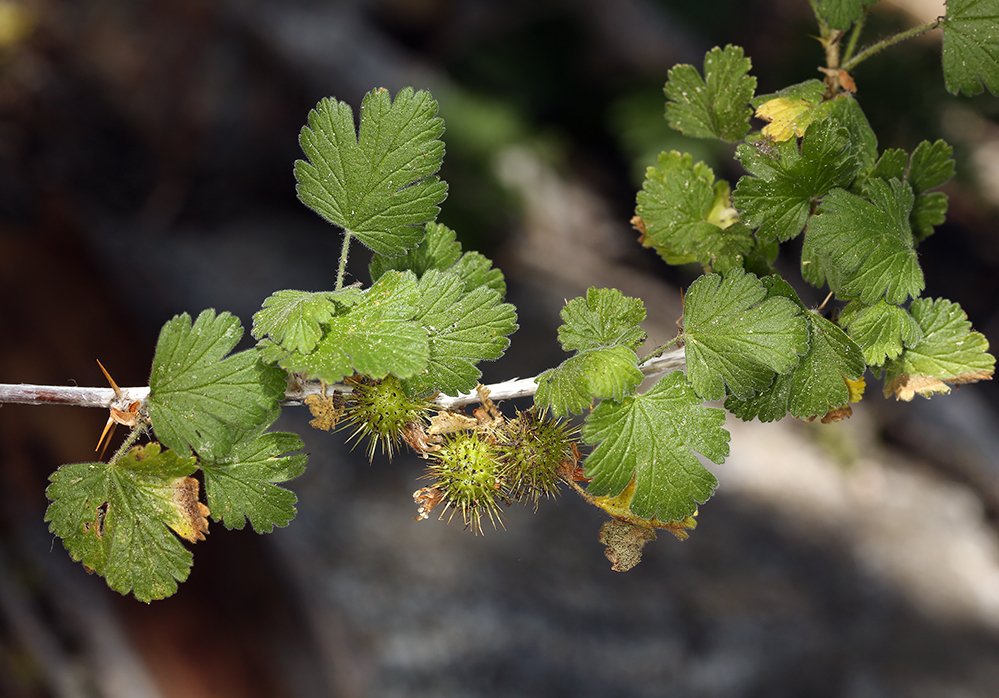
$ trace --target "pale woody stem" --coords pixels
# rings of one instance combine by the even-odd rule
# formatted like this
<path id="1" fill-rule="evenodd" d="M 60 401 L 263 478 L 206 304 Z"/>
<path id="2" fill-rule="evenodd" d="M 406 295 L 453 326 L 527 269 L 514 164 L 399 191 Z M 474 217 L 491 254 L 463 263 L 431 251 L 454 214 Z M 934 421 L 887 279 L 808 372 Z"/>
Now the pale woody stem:
<path id="1" fill-rule="evenodd" d="M 20 384 L 0 384 L 0 403 L 34 404 L 56 404 L 85 407 L 110 408 L 117 398 L 112 388 L 93 388 L 70 386 L 47 386 Z M 657 378 L 673 370 L 683 369 L 685 365 L 683 348 L 673 348 L 643 363 L 640 369 L 647 378 Z M 496 401 L 531 396 L 536 392 L 537 386 L 533 378 L 516 379 L 486 386 L 490 399 Z M 298 404 L 310 394 L 321 394 L 323 389 L 318 381 L 302 381 L 293 389 L 289 389 L 286 394 L 286 405 Z M 433 402 L 444 409 L 453 409 L 480 402 L 477 392 L 473 391 L 454 397 L 440 394 Z M 126 403 L 133 401 L 145 401 L 149 394 L 149 387 L 121 388 L 122 398 Z M 327 385 L 325 390 L 343 392 L 350 391 L 346 385 Z"/>

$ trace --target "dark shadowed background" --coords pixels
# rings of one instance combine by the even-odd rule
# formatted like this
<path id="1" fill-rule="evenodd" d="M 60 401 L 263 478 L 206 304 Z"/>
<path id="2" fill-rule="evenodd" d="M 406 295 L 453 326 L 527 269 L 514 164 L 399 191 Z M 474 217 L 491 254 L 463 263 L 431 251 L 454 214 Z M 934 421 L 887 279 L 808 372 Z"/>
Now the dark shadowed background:
<path id="1" fill-rule="evenodd" d="M 293 484 L 300 497 L 298 519 L 267 537 L 213 526 L 177 596 L 147 605 L 119 596 L 71 561 L 43 523 L 47 477 L 59 464 L 89 460 L 107 415 L 97 410 L 8 405 L 0 408 L 0 696 L 27 697 L 486 696 L 999 696 L 999 452 L 996 390 L 990 385 L 966 386 L 952 395 L 906 404 L 885 401 L 871 378 L 867 396 L 851 420 L 836 425 L 730 423 L 733 456 L 714 470 L 722 484 L 689 541 L 660 537 L 630 573 L 612 573 L 595 536 L 603 517 L 571 495 L 506 514 L 506 530 L 475 537 L 455 523 L 413 520 L 421 463 L 411 456 L 370 464 L 335 436 L 309 430 L 301 408 L 286 409 L 282 427 L 303 432 L 311 455 L 308 472 Z M 646 300 L 653 340 L 669 340 L 691 270 L 669 269 L 637 243 L 628 223 L 643 171 L 663 147 L 689 150 L 733 183 L 740 174 L 727 146 L 683 139 L 664 124 L 662 86 L 673 63 L 702 63 L 705 50 L 729 43 L 745 46 L 762 93 L 816 76 L 822 55 L 805 1 L 665 0 L 235 0 L 27 1 L 0 3 L 0 382 L 102 385 L 99 358 L 121 386 L 145 385 L 158 328 L 175 313 L 229 309 L 247 324 L 265 296 L 280 288 L 323 289 L 333 285 L 340 234 L 295 200 L 292 167 L 307 111 L 325 95 L 355 104 L 373 87 L 432 89 L 447 125 L 444 176 L 451 188 L 440 221 L 456 229 L 463 244 L 493 257 L 506 274 L 521 326 L 505 359 L 485 367 L 487 381 L 532 375 L 562 360 L 555 333 L 562 302 L 594 286 L 613 286 Z M 880 55 L 857 69 L 858 97 L 885 149 L 943 137 L 955 146 L 959 176 L 947 186 L 951 218 L 919 249 L 930 295 L 958 300 L 985 336 L 999 338 L 999 99 L 952 97 L 943 91 L 937 34 Z M 870 38 L 935 17 L 943 7 L 880 3 L 869 22 Z M 367 283 L 365 252 L 355 249 L 350 270 Z M 824 294 L 798 287 L 810 303 Z"/>

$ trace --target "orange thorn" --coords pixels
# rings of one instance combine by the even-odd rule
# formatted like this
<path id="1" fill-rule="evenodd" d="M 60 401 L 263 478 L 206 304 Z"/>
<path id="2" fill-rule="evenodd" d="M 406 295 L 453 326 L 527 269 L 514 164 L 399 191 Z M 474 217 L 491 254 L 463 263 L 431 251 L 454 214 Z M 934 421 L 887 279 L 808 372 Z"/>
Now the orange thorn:
<path id="1" fill-rule="evenodd" d="M 121 398 L 121 391 L 119 387 L 112 378 L 108 372 L 98 359 L 97 361 L 98 365 L 104 374 L 115 393 L 117 397 Z"/>
<path id="2" fill-rule="evenodd" d="M 110 416 L 101 435 L 98 443 L 95 448 L 95 452 L 101 449 L 101 444 L 104 443 L 104 450 L 101 451 L 100 458 L 103 459 L 104 454 L 113 434 L 115 424 L 116 424 L 115 420 Z M 105 442 L 105 436 L 108 436 L 106 444 Z"/>

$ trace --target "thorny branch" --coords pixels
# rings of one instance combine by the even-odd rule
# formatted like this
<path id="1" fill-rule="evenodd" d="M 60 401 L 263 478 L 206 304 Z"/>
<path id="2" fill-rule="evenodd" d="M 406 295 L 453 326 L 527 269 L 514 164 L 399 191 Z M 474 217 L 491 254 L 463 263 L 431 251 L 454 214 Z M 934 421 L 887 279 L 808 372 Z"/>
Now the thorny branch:
<path id="1" fill-rule="evenodd" d="M 107 409 L 136 401 L 145 403 L 149 394 L 149 387 L 121 388 L 118 395 L 113 388 L 97 388 L 70 386 L 48 386 L 24 384 L 0 384 L 0 404 L 5 403 L 38 405 L 45 404 L 57 404 L 82 407 L 95 407 Z M 643 363 L 639 368 L 648 379 L 656 379 L 671 371 L 685 368 L 684 351 L 682 347 L 671 349 Z M 536 391 L 535 377 L 506 381 L 486 386 L 493 401 L 532 396 Z M 298 405 L 310 394 L 321 394 L 323 390 L 322 382 L 298 380 L 290 385 L 285 397 L 285 405 Z M 445 409 L 452 409 L 479 402 L 480 398 L 476 390 L 457 396 L 438 395 L 432 402 Z M 342 384 L 326 385 L 326 391 L 350 392 L 350 387 Z"/>

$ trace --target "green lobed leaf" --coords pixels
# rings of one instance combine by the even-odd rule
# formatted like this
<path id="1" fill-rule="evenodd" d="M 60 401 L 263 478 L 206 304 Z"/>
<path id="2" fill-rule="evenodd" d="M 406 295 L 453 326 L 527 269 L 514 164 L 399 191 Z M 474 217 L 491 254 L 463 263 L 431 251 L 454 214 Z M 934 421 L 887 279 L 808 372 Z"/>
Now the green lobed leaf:
<path id="1" fill-rule="evenodd" d="M 820 287 L 825 281 L 837 295 L 860 298 L 866 305 L 873 305 L 883 297 L 891 304 L 901 304 L 910 296 L 917 297 L 925 285 L 914 247 L 914 241 L 909 222 L 914 197 L 911 187 L 905 182 L 875 179 L 869 181 L 865 189 L 867 199 L 841 189 L 833 189 L 824 199 L 820 211 L 810 221 L 802 254 L 802 274 L 808 282 Z"/>
<path id="2" fill-rule="evenodd" d="M 999 0 L 948 0 L 946 4 L 947 15 L 943 23 L 943 66 L 946 89 L 953 94 L 960 92 L 970 95 L 980 94 L 985 87 L 993 94 L 999 94 Z"/>
<path id="3" fill-rule="evenodd" d="M 687 374 L 694 389 L 704 400 L 720 400 L 729 393 L 743 399 L 767 389 L 773 382 L 775 373 L 786 373 L 796 366 L 808 347 L 808 326 L 799 306 L 783 296 L 768 297 L 767 289 L 755 275 L 736 269 L 723 277 L 716 274 L 705 275 L 694 281 L 685 296 L 683 326 Z"/>
<path id="4" fill-rule="evenodd" d="M 851 301 L 842 312 L 839 319 L 840 324 L 846 327 L 851 337 L 861 346 L 866 364 L 873 366 L 882 366 L 886 361 L 898 357 L 906 346 L 912 346 L 921 339 L 922 333 L 918 324 L 905 309 L 888 303 L 883 298 L 870 307 L 857 300 Z"/>
<path id="5" fill-rule="evenodd" d="M 443 121 L 436 116 L 438 108 L 430 93 L 406 87 L 392 101 L 384 87 L 370 92 L 362 100 L 359 133 L 356 129 L 350 105 L 333 99 L 325 98 L 309 113 L 308 125 L 301 130 L 300 144 L 309 161 L 295 161 L 298 198 L 328 221 L 348 231 L 377 253 L 388 256 L 398 255 L 417 245 L 424 237 L 426 223 L 435 219 L 447 192 L 447 185 L 436 176 L 444 153 L 444 145 L 440 138 L 444 130 Z"/>
<path id="6" fill-rule="evenodd" d="M 330 321 L 335 315 L 357 303 L 360 298 L 360 289 L 346 288 L 333 292 L 309 292 L 293 290 L 276 291 L 264 301 L 261 310 L 254 314 L 251 333 L 254 338 L 260 339 L 266 336 L 286 350 L 307 353 L 311 352 L 323 335 L 322 324 Z"/>
<path id="7" fill-rule="evenodd" d="M 557 367 L 544 371 L 536 377 L 537 389 L 534 399 L 535 405 L 551 409 L 554 414 L 560 416 L 571 413 L 580 414 L 593 405 L 595 398 L 605 398 L 622 399 L 634 392 L 645 377 L 637 367 L 637 357 L 634 351 L 624 346 L 613 346 L 584 350 L 565 360 Z"/>
<path id="8" fill-rule="evenodd" d="M 766 102 L 781 97 L 794 101 L 803 100 L 815 105 L 820 103 L 828 87 L 822 80 L 810 79 L 782 89 L 774 93 L 769 93 L 755 96 L 751 101 L 751 105 L 754 109 Z"/>
<path id="9" fill-rule="evenodd" d="M 197 481 L 188 477 L 198 468 L 195 458 L 183 458 L 173 451 L 161 451 L 159 444 L 151 443 L 141 447 L 135 447 L 113 463 L 80 463 L 61 466 L 51 477 L 46 494 L 51 501 L 45 515 L 51 532 L 61 538 L 72 559 L 105 578 L 109 587 L 122 594 L 133 593 L 136 599 L 146 602 L 172 595 L 189 574 L 193 556 L 170 529 L 193 541 L 203 538 L 207 525 L 197 504 Z"/>
<path id="10" fill-rule="evenodd" d="M 213 520 L 221 522 L 229 529 L 242 529 L 248 520 L 257 533 L 270 533 L 274 528 L 286 526 L 295 516 L 296 494 L 277 485 L 299 476 L 304 472 L 307 454 L 294 452 L 302 450 L 303 443 L 297 434 L 282 432 L 265 432 L 259 429 L 244 433 L 234 448 L 223 454 L 208 453 L 203 455 L 200 465 L 204 475 L 205 491 Z"/>
<path id="11" fill-rule="evenodd" d="M 263 356 L 289 371 L 300 372 L 329 383 L 337 383 L 356 372 L 379 378 L 392 374 L 399 378 L 407 378 L 426 368 L 429 355 L 427 331 L 413 320 L 420 298 L 416 276 L 411 272 L 390 271 L 383 274 L 373 286 L 363 291 L 356 304 L 340 312 L 324 325 L 324 335 L 311 353 L 290 352 L 264 339 L 261 344 Z"/>
<path id="12" fill-rule="evenodd" d="M 515 308 L 510 304 L 504 303 L 499 292 L 485 285 L 480 285 L 468 290 L 461 276 L 455 273 L 430 269 L 424 273 L 418 284 L 419 299 L 415 307 L 415 318 L 425 331 L 429 342 L 429 357 L 425 369 L 404 381 L 408 393 L 417 394 L 429 390 L 455 395 L 474 389 L 481 378 L 481 371 L 476 367 L 480 361 L 498 359 L 509 345 L 508 336 L 517 329 Z"/>
<path id="13" fill-rule="evenodd" d="M 672 151 L 659 154 L 656 168 L 649 166 L 643 188 L 637 195 L 636 213 L 642 222 L 643 232 L 640 241 L 643 246 L 652 247 L 669 264 L 683 264 L 696 261 L 706 266 L 718 267 L 722 270 L 742 265 L 745 256 L 752 250 L 753 242 L 751 231 L 737 222 L 726 182 L 714 182 L 714 172 L 702 162 L 694 163 L 691 155 Z"/>
<path id="14" fill-rule="evenodd" d="M 849 29 L 852 25 L 863 17 L 865 3 L 861 0 L 818 0 L 816 7 L 819 15 L 827 24 L 830 28 L 843 31 Z"/>
<path id="15" fill-rule="evenodd" d="M 894 179 L 907 181 L 912 188 L 915 198 L 909 220 L 915 242 L 920 242 L 934 232 L 934 227 L 944 222 L 948 203 L 948 196 L 941 192 L 929 192 L 928 190 L 941 186 L 951 179 L 955 173 L 952 147 L 942 140 L 931 143 L 923 140 L 910 157 L 903 149 L 889 149 L 882 154 L 871 172 L 870 177 L 888 180 Z"/>
<path id="16" fill-rule="evenodd" d="M 927 140 L 920 143 L 911 156 L 906 177 L 914 191 L 915 199 L 910 218 L 910 222 L 916 243 L 920 242 L 934 232 L 934 227 L 942 224 L 945 220 L 948 203 L 948 196 L 941 192 L 929 192 L 928 190 L 941 186 L 950 180 L 955 174 L 955 164 L 952 157 L 953 148 L 942 139 L 931 144 Z"/>
<path id="17" fill-rule="evenodd" d="M 419 245 L 400 257 L 386 257 L 375 253 L 369 265 L 369 271 L 373 282 L 378 280 L 387 270 L 412 271 L 419 279 L 430 269 L 453 272 L 462 278 L 468 291 L 480 286 L 492 288 L 505 297 L 506 287 L 504 276 L 501 270 L 493 268 L 491 260 L 476 252 L 462 252 L 461 246 L 456 240 L 456 233 L 446 226 L 438 223 L 428 223 L 426 227 L 426 237 Z"/>
<path id="18" fill-rule="evenodd" d="M 239 319 L 226 312 L 217 315 L 210 309 L 202 312 L 192 325 L 190 316 L 185 313 L 175 317 L 163 326 L 157 344 L 150 378 L 149 413 L 153 428 L 159 440 L 169 448 L 182 452 L 192 449 L 197 452 L 210 448 L 218 452 L 224 451 L 234 445 L 237 431 L 258 427 L 285 396 L 286 380 L 284 372 L 263 362 L 256 350 L 248 350 L 225 356 L 241 339 L 242 331 Z"/>
<path id="19" fill-rule="evenodd" d="M 857 100 L 850 95 L 841 93 L 836 97 L 819 105 L 817 111 L 827 116 L 846 129 L 849 135 L 852 150 L 857 160 L 860 171 L 868 171 L 873 165 L 878 156 L 878 143 L 877 138 Z"/>
<path id="20" fill-rule="evenodd" d="M 616 289 L 604 289 L 589 287 L 585 298 L 576 298 L 566 303 L 560 314 L 564 324 L 558 328 L 558 339 L 564 350 L 568 352 L 620 345 L 635 350 L 646 339 L 646 334 L 639 325 L 647 317 L 643 302 L 639 299 L 628 297 Z"/>
<path id="21" fill-rule="evenodd" d="M 849 389 L 844 379 L 858 381 L 867 368 L 860 346 L 838 326 L 814 312 L 803 313 L 809 328 L 809 346 L 798 365 L 788 373 L 778 375 L 770 388 L 750 398 L 742 399 L 731 396 L 725 401 L 725 408 L 745 421 L 757 417 L 763 422 L 776 421 L 790 413 L 794 417 L 807 419 L 825 414 L 849 402 Z M 787 298 L 804 310 L 804 306 L 789 284 L 778 276 L 761 279 L 768 290 L 768 297 L 780 296 Z"/>
<path id="22" fill-rule="evenodd" d="M 888 362 L 884 394 L 896 393 L 897 398 L 911 400 L 916 392 L 928 397 L 933 393 L 949 391 L 948 383 L 956 384 L 991 379 L 994 369 L 995 357 L 988 353 L 989 343 L 983 335 L 973 330 L 964 312 L 959 305 L 945 299 L 931 299 L 921 298 L 913 301 L 908 312 L 921 331 L 921 338 L 906 348 L 897 359 Z"/>
<path id="23" fill-rule="evenodd" d="M 593 496 L 619 495 L 635 479 L 635 491 L 630 507 L 634 515 L 666 521 L 676 521 L 693 514 L 698 504 L 708 501 L 718 481 L 700 462 L 694 452 L 700 453 L 716 464 L 722 463 L 729 452 L 729 433 L 724 429 L 725 413 L 719 408 L 704 407 L 680 371 L 665 375 L 649 391 L 619 400 L 603 400 L 587 417 L 581 432 L 584 442 L 597 446 L 585 461 L 585 476 L 591 478 L 586 491 Z"/>
<path id="24" fill-rule="evenodd" d="M 642 300 L 625 296 L 616 289 L 601 289 L 590 287 L 585 298 L 577 298 L 568 302 L 561 312 L 563 323 L 557 333 L 564 350 L 577 353 L 557 367 L 544 372 L 536 378 L 538 386 L 534 404 L 552 409 L 555 414 L 562 415 L 572 412 L 580 414 L 592 404 L 594 397 L 621 399 L 634 391 L 643 379 L 634 349 L 645 340 L 646 335 L 639 325 L 646 317 Z"/>
<path id="25" fill-rule="evenodd" d="M 797 236 L 805 226 L 815 201 L 834 188 L 849 185 L 859 166 L 852 151 L 848 132 L 833 120 L 827 119 L 810 126 L 799 145 L 794 138 L 763 149 L 749 143 L 738 146 L 735 156 L 752 176 L 741 177 L 732 198 L 743 220 L 749 225 L 757 228 L 757 235 L 762 239 L 776 239 L 782 242 Z"/>
<path id="26" fill-rule="evenodd" d="M 701 77 L 693 66 L 685 64 L 677 65 L 669 71 L 664 91 L 668 100 L 665 115 L 670 126 L 689 136 L 703 138 L 717 138 L 731 143 L 743 139 L 748 131 L 752 110 L 749 105 L 756 87 L 756 79 L 748 75 L 751 65 L 750 59 L 746 58 L 742 48 L 729 45 L 723 49 L 716 47 L 706 54 L 704 65 L 705 79 Z"/>

